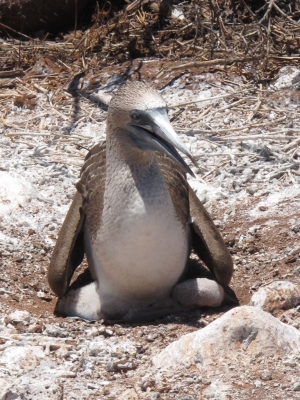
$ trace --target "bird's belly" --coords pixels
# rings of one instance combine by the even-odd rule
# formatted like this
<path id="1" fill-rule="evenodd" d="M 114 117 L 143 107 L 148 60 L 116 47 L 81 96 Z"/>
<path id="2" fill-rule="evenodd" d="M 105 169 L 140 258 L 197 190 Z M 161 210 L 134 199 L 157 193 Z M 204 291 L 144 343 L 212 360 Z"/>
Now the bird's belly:
<path id="1" fill-rule="evenodd" d="M 161 211 L 151 215 L 145 214 L 135 216 L 128 221 L 119 221 L 117 225 L 110 230 L 106 228 L 105 235 L 100 231 L 94 240 L 88 252 L 89 263 L 94 271 L 95 277 L 99 283 L 99 293 L 101 298 L 114 297 L 139 303 L 149 303 L 168 295 L 175 284 L 183 273 L 188 255 L 188 233 L 174 215 L 164 215 Z"/>

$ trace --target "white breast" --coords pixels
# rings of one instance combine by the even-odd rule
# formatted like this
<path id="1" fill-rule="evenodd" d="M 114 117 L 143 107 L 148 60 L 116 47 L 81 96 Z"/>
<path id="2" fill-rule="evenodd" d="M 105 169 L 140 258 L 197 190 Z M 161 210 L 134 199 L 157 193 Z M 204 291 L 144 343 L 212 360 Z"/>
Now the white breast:
<path id="1" fill-rule="evenodd" d="M 88 253 L 89 263 L 93 265 L 95 278 L 99 283 L 99 293 L 101 299 L 112 297 L 140 303 L 151 303 L 169 294 L 172 288 L 183 273 L 188 255 L 188 244 L 187 231 L 176 217 L 175 211 L 169 194 L 164 186 L 159 192 L 152 195 L 151 201 L 146 204 L 140 192 L 134 186 L 129 195 L 124 196 L 124 189 L 120 188 L 120 193 L 114 193 L 114 201 L 110 198 L 105 198 L 103 216 L 103 224 Z M 121 213 L 116 211 L 122 209 Z M 88 235 L 88 228 L 85 234 Z"/>

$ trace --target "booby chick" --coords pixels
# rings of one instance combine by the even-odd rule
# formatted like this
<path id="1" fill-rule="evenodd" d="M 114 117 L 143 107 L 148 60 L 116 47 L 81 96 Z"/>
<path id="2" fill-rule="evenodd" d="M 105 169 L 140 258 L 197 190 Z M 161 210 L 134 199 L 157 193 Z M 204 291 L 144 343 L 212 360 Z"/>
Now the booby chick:
<path id="1" fill-rule="evenodd" d="M 110 101 L 107 118 L 106 143 L 94 147 L 87 155 L 71 206 L 61 229 L 52 256 L 48 273 L 49 284 L 58 297 L 57 311 L 67 316 L 78 316 L 88 320 L 123 318 L 130 320 L 142 320 L 153 319 L 178 310 L 206 306 L 219 306 L 225 297 L 223 287 L 229 284 L 233 271 L 232 259 L 220 234 L 207 212 L 188 184 L 186 174 L 194 175 L 177 150 L 181 152 L 195 162 L 193 156 L 176 134 L 167 116 L 167 106 L 160 94 L 144 82 L 137 81 L 123 84 Z M 202 278 L 183 280 L 192 246 L 214 275 L 215 281 Z M 78 289 L 67 291 L 73 273 L 82 260 L 85 252 L 94 282 Z"/>

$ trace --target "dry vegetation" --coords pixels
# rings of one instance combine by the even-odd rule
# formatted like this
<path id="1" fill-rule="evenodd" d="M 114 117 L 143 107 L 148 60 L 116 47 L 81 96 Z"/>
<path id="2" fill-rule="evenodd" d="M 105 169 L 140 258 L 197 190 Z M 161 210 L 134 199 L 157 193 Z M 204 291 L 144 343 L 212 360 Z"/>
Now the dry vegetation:
<path id="1" fill-rule="evenodd" d="M 20 33 L 18 39 L 1 40 L 1 57 L 2 71 L 17 69 L 27 70 L 33 66 L 41 56 L 46 56 L 55 62 L 65 63 L 70 72 L 114 64 L 140 57 L 155 57 L 173 60 L 182 60 L 189 57 L 195 65 L 206 66 L 220 64 L 230 65 L 234 64 L 246 69 L 248 79 L 260 80 L 269 79 L 286 62 L 297 62 L 299 56 L 300 26 L 298 22 L 300 15 L 299 2 L 283 0 L 279 1 L 269 0 L 252 1 L 246 0 L 211 0 L 173 1 L 173 13 L 170 0 L 134 0 L 124 8 L 124 4 L 117 6 L 120 2 L 100 2 L 93 16 L 93 24 L 83 32 L 77 30 L 49 42 L 47 33 L 42 39 L 33 39 Z M 19 34 L 6 27 L 7 36 Z"/>
<path id="2" fill-rule="evenodd" d="M 48 40 L 51 34 L 46 34 L 43 38 L 35 39 L 0 24 L 7 37 L 0 39 L 0 97 L 0 111 L 4 119 L 7 111 L 7 104 L 13 96 L 15 105 L 31 108 L 35 108 L 37 92 L 48 95 L 50 106 L 70 107 L 70 93 L 76 98 L 79 89 L 84 89 L 84 98 L 103 83 L 97 74 L 106 67 L 116 68 L 122 65 L 124 77 L 146 78 L 140 71 L 144 59 L 162 59 L 165 63 L 157 77 L 169 75 L 170 81 L 179 74 L 192 70 L 202 71 L 223 70 L 240 75 L 248 91 L 249 84 L 267 83 L 276 77 L 280 68 L 285 65 L 297 65 L 299 61 L 300 23 L 300 2 L 283 0 L 279 1 L 269 0 L 252 1 L 246 0 L 201 0 L 183 1 L 127 0 L 128 5 L 124 6 L 123 2 L 100 1 L 92 17 L 92 24 L 87 30 L 75 30 L 70 33 L 58 35 L 54 40 Z M 79 111 L 78 102 L 74 101 L 74 113 L 61 114 L 62 120 L 67 121 Z M 134 62 L 138 57 L 140 64 Z"/>

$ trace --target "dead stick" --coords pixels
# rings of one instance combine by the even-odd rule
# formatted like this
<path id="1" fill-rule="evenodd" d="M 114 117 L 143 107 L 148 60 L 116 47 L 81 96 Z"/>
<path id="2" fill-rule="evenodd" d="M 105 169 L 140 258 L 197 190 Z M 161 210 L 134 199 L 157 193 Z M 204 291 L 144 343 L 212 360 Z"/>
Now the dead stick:
<path id="1" fill-rule="evenodd" d="M 11 28 L 8 26 L 2 23 L 0 23 L 0 27 L 1 26 L 12 31 L 13 32 L 26 38 L 30 40 L 32 40 L 32 38 L 15 30 L 12 28 Z"/>
<path id="2" fill-rule="evenodd" d="M 195 61 L 184 64 L 177 66 L 172 67 L 170 70 L 173 71 L 180 69 L 192 67 L 198 67 L 216 65 L 216 64 L 225 65 L 237 62 L 242 62 L 249 61 L 253 60 L 253 57 L 235 57 L 237 58 L 227 59 L 218 59 L 203 61 Z"/>

